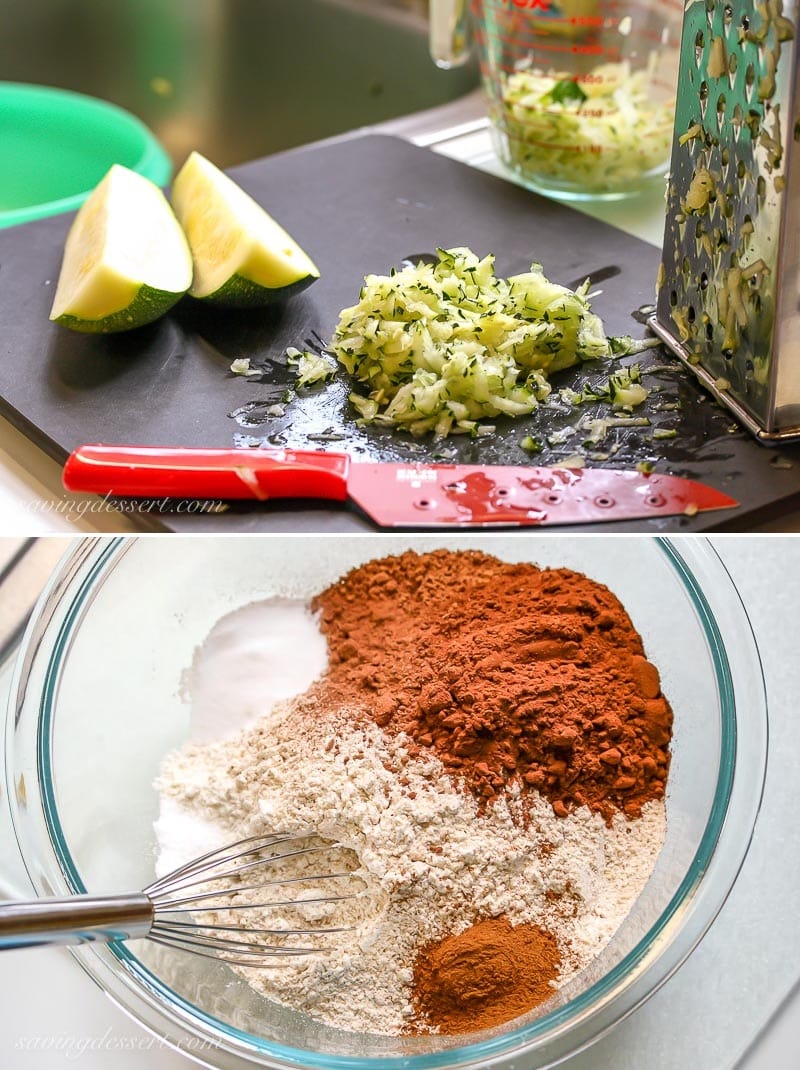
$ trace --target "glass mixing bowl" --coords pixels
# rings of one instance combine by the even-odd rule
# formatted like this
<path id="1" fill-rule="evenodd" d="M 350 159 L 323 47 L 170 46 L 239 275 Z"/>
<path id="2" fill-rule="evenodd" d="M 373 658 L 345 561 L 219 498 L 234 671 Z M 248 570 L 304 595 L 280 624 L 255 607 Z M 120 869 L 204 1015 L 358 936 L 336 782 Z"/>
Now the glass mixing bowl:
<path id="1" fill-rule="evenodd" d="M 385 1038 L 334 1030 L 266 1000 L 220 963 L 139 941 L 108 946 L 88 944 L 74 951 L 79 963 L 114 1000 L 154 1033 L 211 1067 L 314 1067 L 323 1070 L 416 1070 L 427 1068 L 547 1067 L 590 1043 L 645 1000 L 685 959 L 717 915 L 745 857 L 759 805 L 766 760 L 767 728 L 764 690 L 756 644 L 734 585 L 711 545 L 702 539 L 511 536 L 377 536 L 354 537 L 184 538 L 97 539 L 80 542 L 64 558 L 29 625 L 18 662 L 9 723 L 7 770 L 20 849 L 39 895 L 134 890 L 152 879 L 157 798 L 153 784 L 162 756 L 187 738 L 189 717 L 179 689 L 181 673 L 217 618 L 238 606 L 273 595 L 308 596 L 361 562 L 406 548 L 479 548 L 508 559 L 575 568 L 610 586 L 626 606 L 658 668 L 675 712 L 673 759 L 667 796 L 668 834 L 650 881 L 620 929 L 596 960 L 541 1008 L 500 1028 L 464 1036 Z"/>

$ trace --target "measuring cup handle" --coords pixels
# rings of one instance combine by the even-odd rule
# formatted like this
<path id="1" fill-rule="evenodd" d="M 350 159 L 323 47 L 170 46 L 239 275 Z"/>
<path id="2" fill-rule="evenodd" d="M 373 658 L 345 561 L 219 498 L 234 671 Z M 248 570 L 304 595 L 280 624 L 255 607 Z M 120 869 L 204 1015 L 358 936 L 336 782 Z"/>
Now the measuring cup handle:
<path id="1" fill-rule="evenodd" d="M 447 69 L 465 64 L 470 55 L 470 21 L 468 0 L 429 0 L 430 18 L 429 22 L 430 40 L 429 47 L 431 56 L 438 67 Z"/>

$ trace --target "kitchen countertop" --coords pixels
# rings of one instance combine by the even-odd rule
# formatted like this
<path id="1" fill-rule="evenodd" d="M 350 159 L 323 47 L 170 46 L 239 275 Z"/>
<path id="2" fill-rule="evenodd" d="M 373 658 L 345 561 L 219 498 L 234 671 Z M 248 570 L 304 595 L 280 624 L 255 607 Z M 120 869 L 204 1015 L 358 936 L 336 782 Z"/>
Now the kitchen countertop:
<path id="1" fill-rule="evenodd" d="M 796 923 L 796 890 L 800 883 L 800 848 L 794 827 L 800 807 L 800 752 L 796 745 L 796 697 L 800 691 L 800 661 L 795 650 L 800 621 L 800 539 L 727 536 L 712 539 L 740 591 L 760 647 L 767 682 L 770 717 L 770 757 L 764 801 L 749 854 L 730 897 L 704 940 L 677 974 L 641 1008 L 588 1051 L 564 1063 L 564 1070 L 679 1070 L 795 1070 L 800 1046 L 800 931 Z M 41 949 L 0 954 L 0 989 L 3 993 L 3 1013 L 0 1017 L 0 1065 L 6 1070 L 61 1070 L 77 1062 L 85 1070 L 102 1070 L 112 1063 L 119 1070 L 182 1070 L 190 1065 L 184 1056 L 165 1047 L 114 1007 L 81 971 L 65 949 Z M 0 809 L 0 894 L 25 893 L 27 884 L 3 800 Z M 0 668 L 0 694 L 7 695 L 10 682 L 10 662 Z"/>
<path id="2" fill-rule="evenodd" d="M 133 532 L 141 530 L 132 521 L 97 498 L 86 496 L 67 496 L 61 486 L 61 467 L 5 419 L 0 419 L 0 531 L 6 535 L 93 532 Z M 492 152 L 481 92 L 475 91 L 457 102 L 373 127 L 372 132 L 393 134 L 514 182 Z M 624 201 L 575 204 L 577 208 L 656 246 L 662 245 L 664 203 L 662 190 L 655 184 L 642 194 Z M 754 527 L 757 532 L 800 531 L 800 510 L 783 517 Z"/>

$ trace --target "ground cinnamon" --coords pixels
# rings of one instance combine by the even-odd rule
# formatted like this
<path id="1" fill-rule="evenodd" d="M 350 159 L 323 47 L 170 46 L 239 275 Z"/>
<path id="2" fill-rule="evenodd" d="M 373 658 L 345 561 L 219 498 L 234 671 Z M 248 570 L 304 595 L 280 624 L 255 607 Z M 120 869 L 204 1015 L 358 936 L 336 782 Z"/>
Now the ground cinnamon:
<path id="1" fill-rule="evenodd" d="M 561 817 L 582 804 L 610 819 L 619 810 L 634 818 L 648 800 L 664 796 L 673 713 L 661 692 L 658 670 L 645 658 L 642 642 L 620 602 L 606 587 L 574 571 L 507 563 L 480 552 L 439 550 L 429 554 L 406 553 L 373 561 L 353 570 L 313 601 L 329 645 L 329 670 L 315 691 L 325 703 L 356 704 L 388 732 L 408 734 L 412 754 L 432 748 L 447 769 L 486 807 L 513 782 L 542 793 Z"/>
<path id="2" fill-rule="evenodd" d="M 514 927 L 505 916 L 480 921 L 461 933 L 431 943 L 421 949 L 414 964 L 413 1001 L 417 1026 L 436 1027 L 438 1032 L 449 1035 L 472 1032 L 502 1024 L 527 1012 L 552 996 L 560 962 L 559 950 L 555 938 L 536 926 L 525 924 Z"/>

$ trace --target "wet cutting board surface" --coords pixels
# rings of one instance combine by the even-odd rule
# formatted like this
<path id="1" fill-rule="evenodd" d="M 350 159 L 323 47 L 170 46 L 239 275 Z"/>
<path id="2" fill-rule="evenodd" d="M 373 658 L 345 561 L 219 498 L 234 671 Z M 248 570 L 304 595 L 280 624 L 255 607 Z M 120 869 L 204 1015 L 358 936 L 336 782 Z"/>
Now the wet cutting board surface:
<path id="1" fill-rule="evenodd" d="M 285 348 L 331 337 L 340 309 L 356 302 L 364 274 L 385 272 L 412 256 L 463 244 L 480 254 L 494 252 L 499 275 L 522 272 L 537 260 L 551 279 L 571 286 L 587 275 L 593 278 L 594 306 L 611 334 L 645 334 L 632 313 L 652 301 L 659 254 L 654 247 L 564 206 L 400 140 L 370 134 L 309 147 L 240 166 L 231 174 L 285 226 L 316 261 L 323 277 L 307 291 L 280 307 L 245 313 L 206 309 L 187 299 L 158 323 L 127 334 L 98 337 L 75 334 L 49 323 L 48 315 L 71 215 L 0 231 L 0 411 L 61 463 L 78 444 L 89 442 L 194 446 L 286 446 L 348 452 L 356 459 L 505 464 L 555 464 L 582 451 L 590 464 L 623 468 L 651 460 L 656 469 L 710 483 L 741 501 L 739 510 L 660 520 L 606 523 L 601 530 L 694 531 L 747 526 L 764 515 L 800 506 L 800 447 L 770 452 L 737 428 L 661 347 L 622 363 L 640 362 L 646 386 L 657 388 L 634 415 L 650 417 L 650 427 L 614 428 L 594 447 L 585 447 L 586 430 L 570 431 L 575 424 L 609 412 L 603 405 L 572 410 L 557 401 L 524 420 L 498 420 L 496 435 L 483 439 L 452 438 L 438 444 L 383 429 L 357 429 L 348 410 L 346 378 L 300 392 L 281 417 L 269 414 L 295 380 L 284 359 Z M 308 503 L 246 504 L 217 515 L 149 514 L 142 523 L 184 531 L 356 531 L 371 526 L 357 511 Z M 610 367 L 593 363 L 558 375 L 555 388 L 607 379 Z M 232 360 L 248 356 L 262 374 L 245 378 L 229 372 Z M 528 434 L 543 442 L 543 452 L 531 458 L 518 444 Z M 679 432 L 672 439 L 653 439 L 655 427 Z"/>

